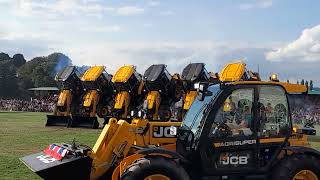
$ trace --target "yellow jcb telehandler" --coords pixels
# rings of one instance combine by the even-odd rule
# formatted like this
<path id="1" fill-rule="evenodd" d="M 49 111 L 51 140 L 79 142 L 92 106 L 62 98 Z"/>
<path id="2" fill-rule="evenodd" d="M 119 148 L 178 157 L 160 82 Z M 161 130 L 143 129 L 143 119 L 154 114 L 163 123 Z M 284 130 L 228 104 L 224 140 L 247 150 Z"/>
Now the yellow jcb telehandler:
<path id="1" fill-rule="evenodd" d="M 71 124 L 71 115 L 75 113 L 75 108 L 77 107 L 81 100 L 80 98 L 83 93 L 83 88 L 82 83 L 79 77 L 80 75 L 75 66 L 68 66 L 61 71 L 55 76 L 55 80 L 60 88 L 60 89 L 57 101 L 55 107 L 53 115 L 47 115 L 47 119 L 46 126 L 62 126 L 69 127 Z"/>
<path id="2" fill-rule="evenodd" d="M 198 87 L 199 94 L 192 105 L 182 122 L 168 122 L 150 121 L 146 119 L 134 118 L 130 124 L 124 120 L 118 120 L 111 118 L 101 133 L 96 143 L 92 149 L 87 147 L 74 144 L 52 144 L 43 152 L 20 158 L 27 166 L 44 179 L 97 179 L 101 178 L 114 180 L 123 179 L 178 180 L 208 178 L 232 176 L 239 177 L 250 175 L 269 175 L 269 173 L 279 174 L 276 167 L 284 169 L 284 173 L 289 172 L 280 165 L 294 159 L 293 165 L 299 165 L 295 160 L 303 161 L 306 169 L 301 169 L 291 166 L 289 170 L 296 168 L 294 176 L 298 178 L 306 172 L 310 175 L 319 173 L 313 163 L 317 161 L 319 152 L 304 146 L 308 146 L 307 137 L 303 134 L 292 132 L 289 106 L 287 102 L 287 93 L 303 93 L 307 89 L 303 86 L 277 82 L 247 81 L 241 79 L 244 71 L 233 71 L 239 65 L 230 67 L 230 71 L 234 72 L 233 82 L 225 81 L 232 76 L 230 72 L 227 76 L 220 75 L 220 82 L 214 84 L 200 83 Z M 266 119 L 264 104 L 269 102 L 275 106 L 282 104 L 284 108 L 278 108 L 271 119 Z M 223 108 L 227 104 L 232 104 L 234 108 Z M 250 102 L 243 108 L 243 101 Z M 309 161 L 304 161 L 302 157 L 306 157 Z M 290 173 L 288 177 L 293 177 Z M 228 103 L 224 102 L 228 99 Z"/>
<path id="3" fill-rule="evenodd" d="M 154 64 L 149 67 L 145 72 L 142 79 L 143 83 L 142 90 L 141 92 L 145 97 L 142 103 L 142 106 L 138 112 L 137 111 L 136 117 L 149 119 L 150 120 L 157 120 L 168 121 L 172 116 L 172 108 L 175 104 L 177 102 L 182 99 L 183 91 L 183 85 L 179 74 L 172 75 L 166 70 L 166 65 L 162 64 Z"/>
<path id="4" fill-rule="evenodd" d="M 81 103 L 80 103 L 76 114 L 72 116 L 72 122 L 71 127 L 80 127 L 97 128 L 99 127 L 99 123 L 96 116 L 97 114 L 101 119 L 107 116 L 111 109 L 113 104 L 113 86 L 111 80 L 113 76 L 105 72 L 104 66 L 93 66 L 86 71 L 81 78 L 84 88 L 84 93 L 81 99 L 82 99 Z"/>
<path id="5" fill-rule="evenodd" d="M 112 82 L 114 87 L 115 95 L 114 106 L 112 110 L 112 117 L 114 117 L 118 119 L 125 119 L 123 120 L 130 118 L 129 114 L 130 112 L 135 110 L 135 107 L 137 107 L 139 102 L 141 102 L 141 92 L 139 95 L 139 89 L 141 82 L 142 76 L 136 71 L 136 67 L 132 65 L 127 65 L 119 68 L 112 78 Z"/>

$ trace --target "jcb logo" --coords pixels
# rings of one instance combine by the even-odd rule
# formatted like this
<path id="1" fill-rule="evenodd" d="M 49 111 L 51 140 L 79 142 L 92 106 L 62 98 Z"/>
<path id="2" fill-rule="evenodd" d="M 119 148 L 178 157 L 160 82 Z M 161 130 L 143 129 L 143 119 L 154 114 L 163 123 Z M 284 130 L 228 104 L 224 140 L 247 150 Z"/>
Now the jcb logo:
<path id="1" fill-rule="evenodd" d="M 156 138 L 173 138 L 177 137 L 175 135 L 171 135 L 170 132 L 170 126 L 154 126 L 153 129 L 153 137 Z"/>
<path id="2" fill-rule="evenodd" d="M 248 164 L 248 157 L 246 156 L 225 156 L 220 159 L 220 160 L 223 165 L 230 165 L 228 164 L 235 165 L 244 165 Z"/>

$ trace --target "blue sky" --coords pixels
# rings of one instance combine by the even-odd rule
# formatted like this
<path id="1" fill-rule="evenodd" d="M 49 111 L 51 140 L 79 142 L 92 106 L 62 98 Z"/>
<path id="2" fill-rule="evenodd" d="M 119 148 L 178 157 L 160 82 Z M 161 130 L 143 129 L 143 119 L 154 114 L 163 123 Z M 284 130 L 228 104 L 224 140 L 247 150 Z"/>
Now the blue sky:
<path id="1" fill-rule="evenodd" d="M 266 77 L 273 72 L 278 73 L 283 80 L 289 79 L 295 81 L 302 78 L 320 81 L 319 71 L 320 63 L 320 1 L 276 0 L 246 0 L 168 1 L 153 0 L 137 1 L 129 0 L 125 1 L 113 0 L 104 1 L 98 0 L 0 0 L 0 50 L 11 54 L 22 53 L 29 59 L 38 56 L 44 56 L 54 52 L 61 52 L 67 55 L 72 59 L 74 64 L 96 65 L 101 64 L 105 65 L 108 71 L 113 72 L 120 66 L 124 64 L 136 64 L 141 74 L 151 63 L 166 63 L 171 73 L 182 71 L 182 68 L 190 62 L 205 62 L 209 71 L 218 71 L 227 62 L 242 59 L 248 64 L 249 68 L 256 70 L 259 64 L 262 76 Z"/>

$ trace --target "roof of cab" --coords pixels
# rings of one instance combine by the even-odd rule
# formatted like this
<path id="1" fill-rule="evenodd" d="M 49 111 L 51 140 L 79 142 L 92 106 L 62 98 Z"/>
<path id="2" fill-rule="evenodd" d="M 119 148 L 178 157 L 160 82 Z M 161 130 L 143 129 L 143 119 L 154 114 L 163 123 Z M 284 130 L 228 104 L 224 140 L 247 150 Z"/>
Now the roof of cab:
<path id="1" fill-rule="evenodd" d="M 104 66 L 94 66 L 90 68 L 83 74 L 83 76 L 81 78 L 82 81 L 94 81 L 102 74 L 105 69 Z"/>
<path id="2" fill-rule="evenodd" d="M 203 63 L 191 63 L 189 64 L 183 69 L 182 76 L 183 79 L 189 81 L 193 81 L 197 79 L 200 74 L 204 71 L 204 68 L 205 64 Z"/>
<path id="3" fill-rule="evenodd" d="M 74 66 L 68 66 L 66 67 L 56 74 L 55 79 L 57 81 L 66 81 L 72 74 L 76 69 L 76 67 Z"/>
<path id="4" fill-rule="evenodd" d="M 112 82 L 120 82 L 120 83 L 128 81 L 128 80 L 132 75 L 135 71 L 135 67 L 132 65 L 125 65 L 127 66 L 123 66 L 117 70 L 117 71 L 114 75 L 112 79 Z"/>
<path id="5" fill-rule="evenodd" d="M 299 93 L 303 93 L 307 92 L 307 89 L 305 85 L 296 84 L 286 83 L 288 82 L 283 82 L 265 81 L 238 81 L 230 83 L 235 85 L 242 84 L 252 84 L 269 85 L 279 85 L 283 87 L 287 92 L 288 93 L 292 94 Z"/>
<path id="6" fill-rule="evenodd" d="M 144 79 L 144 81 L 156 81 L 162 74 L 165 71 L 166 65 L 162 64 L 153 64 L 155 65 L 151 65 L 145 72 L 143 77 Z"/>

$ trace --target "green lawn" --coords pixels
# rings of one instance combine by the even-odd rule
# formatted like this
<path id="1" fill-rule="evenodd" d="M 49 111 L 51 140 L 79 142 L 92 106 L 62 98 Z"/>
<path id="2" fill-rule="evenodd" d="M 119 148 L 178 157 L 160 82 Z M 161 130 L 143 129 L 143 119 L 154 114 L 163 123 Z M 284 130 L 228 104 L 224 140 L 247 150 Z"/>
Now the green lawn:
<path id="1" fill-rule="evenodd" d="M 75 137 L 78 142 L 86 144 L 92 147 L 102 130 L 72 128 L 54 127 L 45 128 L 46 114 L 42 113 L 0 112 L 0 175 L 1 175 L 0 179 L 39 179 L 39 177 L 31 172 L 24 164 L 19 161 L 19 157 L 38 152 L 46 148 L 50 143 L 71 142 Z"/>
<path id="2" fill-rule="evenodd" d="M 19 157 L 38 152 L 46 148 L 50 143 L 71 142 L 75 137 L 78 142 L 86 144 L 92 147 L 100 134 L 101 130 L 69 128 L 62 128 L 54 127 L 46 128 L 44 127 L 46 120 L 46 114 L 42 113 L 32 113 L 10 112 L 0 112 L 0 175 L 1 175 L 0 179 L 39 179 L 39 177 L 31 172 L 24 164 L 19 161 Z M 312 146 L 320 149 L 320 136 L 309 137 L 313 141 Z"/>

